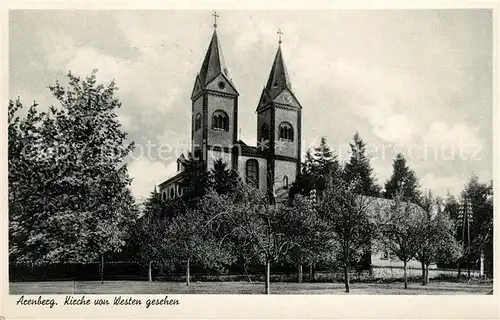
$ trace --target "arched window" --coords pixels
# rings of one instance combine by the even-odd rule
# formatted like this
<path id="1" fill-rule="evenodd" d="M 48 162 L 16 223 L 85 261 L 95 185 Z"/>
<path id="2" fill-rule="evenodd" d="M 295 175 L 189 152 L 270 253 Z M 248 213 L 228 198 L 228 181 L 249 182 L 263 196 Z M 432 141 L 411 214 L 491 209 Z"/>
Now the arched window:
<path id="1" fill-rule="evenodd" d="M 261 139 L 268 140 L 269 138 L 269 127 L 265 122 L 261 127 Z"/>
<path id="2" fill-rule="evenodd" d="M 167 200 L 167 196 L 166 192 L 163 192 L 162 197 L 163 195 L 163 200 L 166 201 Z"/>
<path id="3" fill-rule="evenodd" d="M 248 159 L 246 163 L 246 182 L 252 185 L 257 188 L 259 187 L 259 170 L 258 161 L 255 159 Z"/>
<path id="4" fill-rule="evenodd" d="M 201 130 L 201 114 L 199 113 L 197 113 L 195 117 L 195 131 L 199 130 L 200 128 Z"/>
<path id="5" fill-rule="evenodd" d="M 174 198 L 175 194 L 174 188 L 173 187 L 170 191 L 170 198 Z"/>
<path id="6" fill-rule="evenodd" d="M 293 136 L 294 136 L 293 132 L 293 128 L 290 123 L 286 122 L 282 122 L 279 127 L 279 138 L 285 140 L 293 141 Z"/>
<path id="7" fill-rule="evenodd" d="M 220 130 L 229 131 L 229 118 L 227 114 L 223 111 L 221 110 L 217 110 L 213 113 L 212 118 L 212 128 L 215 129 Z"/>
<path id="8" fill-rule="evenodd" d="M 289 185 L 288 178 L 286 175 L 283 177 L 283 187 L 286 189 L 288 189 Z"/>

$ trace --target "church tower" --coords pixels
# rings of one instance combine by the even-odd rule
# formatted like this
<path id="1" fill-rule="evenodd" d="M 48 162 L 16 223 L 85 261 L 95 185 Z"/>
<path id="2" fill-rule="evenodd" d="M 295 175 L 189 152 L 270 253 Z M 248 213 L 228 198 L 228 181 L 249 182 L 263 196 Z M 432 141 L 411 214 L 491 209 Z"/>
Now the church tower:
<path id="1" fill-rule="evenodd" d="M 191 151 L 196 159 L 203 160 L 205 170 L 212 170 L 216 161 L 220 159 L 237 172 L 242 180 L 267 193 L 271 200 L 282 199 L 288 195 L 290 187 L 300 171 L 301 129 L 301 116 L 302 108 L 293 91 L 284 61 L 281 45 L 281 31 L 277 31 L 280 37 L 278 47 L 267 82 L 263 90 L 256 110 L 257 116 L 257 146 L 248 145 L 237 137 L 238 119 L 238 100 L 239 94 L 229 74 L 218 37 L 216 20 L 218 15 L 213 13 L 215 20 L 213 34 L 199 72 L 196 77 L 191 96 L 192 106 Z M 182 154 L 178 159 L 178 173 L 159 185 L 162 199 L 166 200 L 183 196 L 188 176 L 186 169 L 186 158 Z"/>
<path id="2" fill-rule="evenodd" d="M 196 78 L 191 97 L 192 103 L 192 149 L 193 155 L 204 160 L 206 169 L 210 170 L 213 166 L 214 161 L 220 158 L 229 165 L 235 165 L 230 148 L 237 142 L 238 93 L 230 77 L 223 55 L 216 29 L 217 25 L 215 19 L 213 34 L 199 73 Z M 214 12 L 214 18 L 219 17 Z"/>
<path id="3" fill-rule="evenodd" d="M 281 193 L 280 191 L 288 188 L 295 180 L 297 175 L 300 171 L 301 125 L 301 112 L 302 108 L 298 100 L 292 91 L 292 87 L 283 58 L 281 44 L 281 31 L 277 31 L 280 36 L 279 44 L 267 83 L 263 90 L 257 109 L 257 135 L 258 145 L 267 158 L 268 189 L 273 190 L 275 194 Z"/>

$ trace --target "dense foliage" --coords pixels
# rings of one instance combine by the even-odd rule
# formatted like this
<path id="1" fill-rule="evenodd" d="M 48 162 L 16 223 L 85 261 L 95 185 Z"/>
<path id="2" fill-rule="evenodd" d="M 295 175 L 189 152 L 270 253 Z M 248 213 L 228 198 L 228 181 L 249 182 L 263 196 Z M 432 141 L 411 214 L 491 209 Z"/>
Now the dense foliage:
<path id="1" fill-rule="evenodd" d="M 423 283 L 427 282 L 430 264 L 453 264 L 475 266 L 484 258 L 486 274 L 493 276 L 493 206 L 491 186 L 480 183 L 475 175 L 469 180 L 459 198 L 451 195 L 444 199 L 434 199 L 430 192 L 421 192 L 418 178 L 401 153 L 394 158 L 392 174 L 382 191 L 376 180 L 364 142 L 358 133 L 354 134 L 349 161 L 342 165 L 333 149 L 328 146 L 326 138 L 322 138 L 319 145 L 307 151 L 296 181 L 291 186 L 289 198 L 269 200 L 270 190 L 256 188 L 243 182 L 238 173 L 220 159 L 215 161 L 212 170 L 207 170 L 205 162 L 190 154 L 182 158 L 184 181 L 182 197 L 165 201 L 154 189 L 139 211 L 131 194 L 126 159 L 133 149 L 117 119 L 116 110 L 120 107 L 115 84 L 101 85 L 96 83 L 96 74 L 92 74 L 83 80 L 70 74 L 67 87 L 57 82 L 50 89 L 61 105 L 42 112 L 35 103 L 26 111 L 20 100 L 10 101 L 8 110 L 9 132 L 9 259 L 15 262 L 46 263 L 95 261 L 126 249 L 122 256 L 148 265 L 149 281 L 153 279 L 153 268 L 185 271 L 186 284 L 190 284 L 191 268 L 195 266 L 223 273 L 235 265 L 241 266 L 242 273 L 248 274 L 249 266 L 259 265 L 264 272 L 265 292 L 270 293 L 271 269 L 279 265 L 289 264 L 297 268 L 298 282 L 302 282 L 302 266 L 321 263 L 332 270 L 343 269 L 346 292 L 350 291 L 349 272 L 367 257 L 369 268 L 373 251 L 383 251 L 403 261 L 407 288 L 406 270 L 408 261 L 415 259 L 421 262 Z"/>
<path id="2" fill-rule="evenodd" d="M 23 108 L 21 100 L 9 101 L 9 179 L 10 261 L 49 262 L 86 261 L 97 259 L 104 254 L 121 250 L 138 213 L 129 188 L 131 180 L 128 175 L 125 159 L 134 146 L 126 142 L 126 134 L 122 130 L 115 111 L 122 105 L 115 95 L 117 88 L 113 82 L 105 86 L 96 84 L 96 77 L 94 72 L 84 80 L 68 74 L 69 85 L 65 86 L 57 82 L 49 88 L 60 103 L 59 108 L 52 106 L 45 112 L 39 111 L 36 104 L 32 105 L 23 119 L 18 115 Z"/>

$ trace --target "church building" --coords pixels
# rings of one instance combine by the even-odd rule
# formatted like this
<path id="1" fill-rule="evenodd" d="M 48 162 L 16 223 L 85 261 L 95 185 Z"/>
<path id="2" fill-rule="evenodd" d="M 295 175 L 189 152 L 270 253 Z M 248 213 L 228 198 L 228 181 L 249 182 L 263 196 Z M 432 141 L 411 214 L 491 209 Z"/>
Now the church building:
<path id="1" fill-rule="evenodd" d="M 238 138 L 238 116 L 240 108 L 247 108 L 253 106 L 239 106 L 238 101 L 239 93 L 230 76 L 229 70 L 224 59 L 220 41 L 214 23 L 214 31 L 199 72 L 196 77 L 191 97 L 192 104 L 191 121 L 191 152 L 195 158 L 203 160 L 204 170 L 209 171 L 214 168 L 214 163 L 220 159 L 237 172 L 243 181 L 250 183 L 264 191 L 270 196 L 279 199 L 288 196 L 288 190 L 296 179 L 301 167 L 301 121 L 302 107 L 294 93 L 283 57 L 280 38 L 274 60 L 270 66 L 270 72 L 256 107 L 257 119 L 255 146 L 251 146 Z M 383 246 L 374 242 L 368 252 L 366 264 L 369 268 L 371 274 L 377 277 L 390 277 L 401 276 L 403 263 L 389 253 Z M 166 200 L 182 196 L 187 174 L 186 168 L 187 158 L 182 154 L 177 160 L 177 174 L 158 185 L 161 198 Z M 393 200 L 381 198 L 360 197 L 369 203 L 368 210 L 370 215 L 391 210 Z M 417 276 L 421 266 L 419 262 L 413 259 L 408 262 L 409 276 Z M 413 210 L 424 210 L 416 205 L 409 204 Z M 433 264 L 431 270 L 437 269 Z"/>
<path id="2" fill-rule="evenodd" d="M 256 107 L 257 119 L 257 134 L 254 147 L 248 144 L 238 138 L 238 116 L 240 108 L 247 108 L 252 106 L 239 106 L 238 101 L 239 93 L 230 76 L 229 70 L 224 59 L 221 44 L 214 23 L 214 31 L 199 72 L 196 77 L 191 97 L 192 104 L 191 137 L 191 153 L 196 158 L 202 158 L 205 170 L 209 171 L 214 167 L 214 162 L 220 159 L 239 173 L 244 182 L 250 183 L 278 198 L 288 194 L 288 189 L 295 180 L 300 168 L 301 117 L 302 107 L 294 93 L 282 54 L 281 37 L 274 60 L 270 66 L 270 73 Z M 163 201 L 183 195 L 183 180 L 185 176 L 185 156 L 181 155 L 177 160 L 177 174 L 159 185 L 159 190 Z"/>

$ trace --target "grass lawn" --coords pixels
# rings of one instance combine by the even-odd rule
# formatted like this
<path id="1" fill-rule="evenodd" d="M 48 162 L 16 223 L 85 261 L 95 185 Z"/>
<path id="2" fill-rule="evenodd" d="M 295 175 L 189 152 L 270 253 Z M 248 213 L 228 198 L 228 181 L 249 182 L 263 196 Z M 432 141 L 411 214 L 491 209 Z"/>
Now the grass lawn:
<path id="1" fill-rule="evenodd" d="M 180 282 L 170 282 L 156 281 L 152 282 L 142 281 L 104 281 L 104 285 L 97 281 L 78 281 L 74 283 L 70 281 L 48 281 L 44 282 L 10 282 L 10 294 L 146 294 L 264 294 L 264 282 L 192 282 L 190 286 Z M 384 294 L 388 295 L 397 294 L 408 294 L 412 295 L 419 294 L 437 295 L 460 294 L 487 294 L 493 291 L 493 283 L 482 283 L 474 282 L 468 283 L 437 281 L 432 281 L 426 287 L 418 283 L 409 283 L 409 288 L 405 290 L 402 282 L 382 283 L 351 283 L 351 294 Z M 271 284 L 271 294 L 345 294 L 343 283 L 292 283 L 276 282 Z"/>

